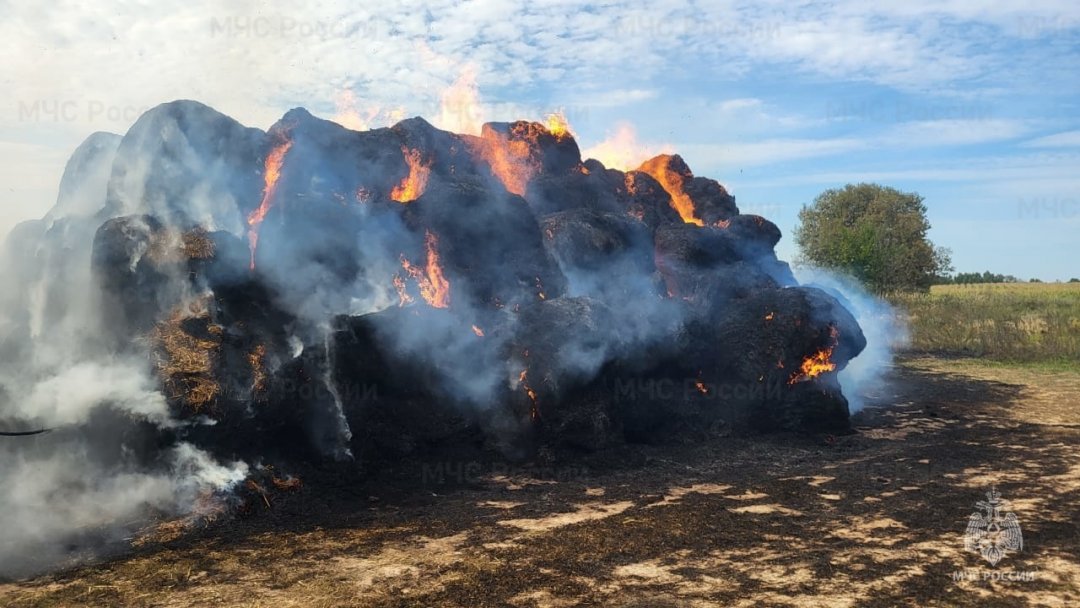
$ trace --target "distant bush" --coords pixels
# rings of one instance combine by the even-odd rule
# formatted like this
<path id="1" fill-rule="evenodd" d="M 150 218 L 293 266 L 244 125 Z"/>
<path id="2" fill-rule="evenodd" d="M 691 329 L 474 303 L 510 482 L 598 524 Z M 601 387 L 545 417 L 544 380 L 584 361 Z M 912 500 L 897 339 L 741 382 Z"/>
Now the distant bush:
<path id="1" fill-rule="evenodd" d="M 996 274 L 989 271 L 985 271 L 981 273 L 975 272 L 958 273 L 954 275 L 939 276 L 935 282 L 937 284 L 958 284 L 1017 283 L 1021 280 L 1013 275 Z"/>

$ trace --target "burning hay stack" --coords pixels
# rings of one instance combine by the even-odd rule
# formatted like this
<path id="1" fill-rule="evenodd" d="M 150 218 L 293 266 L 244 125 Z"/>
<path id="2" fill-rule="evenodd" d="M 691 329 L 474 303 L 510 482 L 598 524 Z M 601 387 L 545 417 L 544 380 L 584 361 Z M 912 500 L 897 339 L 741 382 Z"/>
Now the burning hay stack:
<path id="1" fill-rule="evenodd" d="M 169 432 L 221 456 L 256 460 L 268 454 L 372 458 L 463 441 L 483 441 L 510 454 L 527 455 L 543 444 L 587 448 L 622 441 L 694 436 L 718 427 L 835 432 L 847 429 L 849 412 L 835 375 L 866 345 L 856 319 L 830 294 L 798 284 L 773 252 L 781 231 L 764 217 L 740 214 L 733 198 L 717 181 L 694 175 L 680 156 L 659 156 L 626 173 L 583 158 L 565 122 L 488 123 L 479 136 L 449 134 L 416 117 L 384 129 L 355 132 L 296 108 L 265 132 L 245 127 L 201 104 L 183 100 L 147 111 L 108 154 L 107 182 L 95 210 L 63 219 L 76 228 L 57 232 L 60 220 L 18 233 L 41 251 L 90 250 L 92 282 L 114 350 L 146 353 L 176 421 Z"/>

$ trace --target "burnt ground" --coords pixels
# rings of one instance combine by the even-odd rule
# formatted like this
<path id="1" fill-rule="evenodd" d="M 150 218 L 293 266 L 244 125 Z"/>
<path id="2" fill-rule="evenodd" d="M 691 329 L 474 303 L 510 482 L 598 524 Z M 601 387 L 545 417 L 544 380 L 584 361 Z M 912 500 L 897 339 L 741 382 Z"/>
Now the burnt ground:
<path id="1" fill-rule="evenodd" d="M 275 497 L 252 514 L 172 536 L 146 536 L 136 549 L 110 561 L 0 587 L 0 604 L 7 606 L 465 606 L 604 606 L 650 608 L 713 606 L 1080 606 L 1080 374 L 988 366 L 972 360 L 905 359 L 855 419 L 857 434 L 842 437 L 728 436 L 709 445 L 627 446 L 554 465 L 514 466 L 472 461 L 406 463 L 374 480 L 341 483 L 313 479 L 301 490 Z M 1024 551 L 1006 556 L 995 568 L 962 547 L 967 518 L 992 484 L 1008 499 L 1023 528 Z M 993 572 L 1026 580 L 982 580 Z M 955 572 L 966 572 L 976 580 L 954 581 Z"/>

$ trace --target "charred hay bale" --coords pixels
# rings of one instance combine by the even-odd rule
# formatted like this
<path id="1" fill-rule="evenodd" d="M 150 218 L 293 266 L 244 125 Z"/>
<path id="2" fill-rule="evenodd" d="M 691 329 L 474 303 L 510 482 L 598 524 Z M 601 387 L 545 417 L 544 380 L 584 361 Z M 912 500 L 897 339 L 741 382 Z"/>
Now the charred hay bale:
<path id="1" fill-rule="evenodd" d="M 615 189 L 592 175 L 583 173 L 579 169 L 565 173 L 541 173 L 529 180 L 524 197 L 530 207 L 537 216 L 578 209 L 589 209 L 599 211 L 618 211 L 620 207 L 617 202 Z"/>
<path id="2" fill-rule="evenodd" d="M 483 424 L 495 424 L 499 416 L 498 405 L 505 394 L 505 366 L 499 358 L 495 343 L 499 338 L 499 328 L 490 324 L 480 336 L 470 327 L 470 323 L 450 311 L 418 305 L 391 308 L 362 316 L 336 317 L 329 341 L 329 368 L 333 385 L 354 432 L 354 448 L 369 453 L 372 446 L 381 446 L 393 454 L 411 453 L 467 436 L 475 438 Z"/>
<path id="3" fill-rule="evenodd" d="M 207 292 L 178 306 L 156 324 L 148 334 L 157 373 L 166 388 L 165 392 L 178 417 L 205 416 L 219 421 L 234 414 L 242 418 L 252 413 L 249 406 L 268 402 L 270 396 L 268 382 L 273 371 L 292 358 L 287 336 L 281 329 L 296 322 L 293 317 L 275 308 L 270 293 L 257 283 L 221 285 L 216 293 Z"/>
<path id="4" fill-rule="evenodd" d="M 331 122 L 315 118 L 304 109 L 292 109 L 274 125 L 260 144 L 261 164 L 258 171 L 264 178 L 262 193 L 243 202 L 242 210 L 252 251 L 251 262 L 264 279 L 286 294 L 298 279 L 306 283 L 299 291 L 313 291 L 312 276 L 328 283 L 351 283 L 359 274 L 357 233 L 360 227 L 362 212 L 357 198 L 361 192 L 381 191 L 368 180 L 370 175 L 387 176 L 392 166 L 403 165 L 397 136 L 389 131 L 358 133 Z M 381 179 L 379 185 L 389 192 L 389 180 Z M 268 165 L 270 158 L 279 158 L 276 169 Z"/>
<path id="5" fill-rule="evenodd" d="M 94 235 L 91 258 L 92 273 L 103 293 L 106 313 L 116 328 L 128 328 L 137 333 L 145 332 L 156 322 L 169 316 L 175 308 L 184 304 L 189 293 L 230 285 L 251 282 L 251 276 L 247 269 L 247 248 L 237 237 L 225 232 L 207 232 L 199 226 L 183 231 L 166 226 L 153 216 L 128 216 L 105 221 Z M 255 300 L 252 304 L 261 305 L 265 300 Z"/>
<path id="6" fill-rule="evenodd" d="M 627 345 L 619 342 L 620 333 L 611 326 L 612 313 L 603 303 L 586 297 L 564 297 L 524 307 L 518 317 L 517 331 L 506 354 L 514 381 L 515 407 L 520 420 L 530 419 L 539 432 L 542 442 L 594 449 L 617 440 L 621 435 L 612 418 L 612 395 L 600 384 L 592 383 L 599 371 L 612 360 L 616 359 Z"/>
<path id="7" fill-rule="evenodd" d="M 117 150 L 122 140 L 120 135 L 104 132 L 94 132 L 74 150 L 66 165 L 61 179 L 56 203 L 44 218 L 48 220 L 54 220 L 66 217 L 82 217 L 95 215 L 105 207 L 108 185 Z"/>
<path id="8" fill-rule="evenodd" d="M 793 286 L 798 284 L 788 264 L 777 259 L 774 248 L 781 238 L 781 232 L 776 225 L 761 216 L 739 214 L 719 223 L 742 244 L 741 252 L 744 258 L 750 260 L 779 284 L 783 286 Z"/>
<path id="9" fill-rule="evenodd" d="M 782 236 L 780 229 L 772 222 L 760 216 L 751 214 L 740 214 L 731 217 L 722 225 L 739 240 L 743 243 L 748 256 L 757 256 L 772 253 L 774 248 Z"/>
<path id="10" fill-rule="evenodd" d="M 648 230 L 644 225 L 621 213 L 602 213 L 586 209 L 580 209 L 543 216 L 541 223 L 545 246 L 572 284 L 577 283 L 587 292 L 599 291 L 604 287 L 618 287 L 629 276 L 649 276 L 654 269 L 651 239 Z"/>
<path id="11" fill-rule="evenodd" d="M 415 170 L 423 173 L 422 183 L 417 183 L 415 195 L 421 194 L 427 184 L 460 178 L 473 179 L 490 175 L 472 155 L 468 144 L 462 136 L 438 129 L 420 117 L 406 119 L 388 128 L 354 131 L 333 122 L 315 117 L 302 108 L 295 108 L 287 113 L 269 130 L 268 145 L 288 143 L 289 147 L 280 180 L 279 191 L 285 200 L 298 199 L 302 204 L 297 210 L 317 205 L 325 205 L 356 210 L 372 201 L 394 201 L 406 205 L 411 199 L 394 198 L 394 194 Z"/>
<path id="12" fill-rule="evenodd" d="M 691 303 L 695 311 L 710 316 L 719 310 L 724 310 L 731 301 L 747 297 L 761 290 L 770 290 L 781 286 L 761 264 L 745 261 L 738 261 L 733 263 L 720 265 L 708 271 L 695 273 L 691 272 L 679 276 L 677 281 L 680 296 Z"/>
<path id="13" fill-rule="evenodd" d="M 92 271 L 102 292 L 107 325 L 116 329 L 121 333 L 144 333 L 170 306 L 167 295 L 170 285 L 170 277 L 159 263 L 167 247 L 162 244 L 164 227 L 157 219 L 144 215 L 118 218 L 106 221 L 97 231 L 94 238 L 91 261 Z M 151 255 L 154 250 L 161 255 Z"/>
<path id="14" fill-rule="evenodd" d="M 610 170 L 605 167 L 601 161 L 591 158 L 582 160 L 582 165 L 584 170 L 591 174 L 602 173 L 608 171 L 617 171 L 613 169 Z"/>
<path id="15" fill-rule="evenodd" d="M 222 287 L 226 287 L 250 282 L 253 278 L 249 268 L 250 260 L 250 251 L 247 243 L 237 236 L 225 231 L 204 232 L 200 228 L 184 234 L 185 250 L 194 253 L 189 259 L 187 267 L 200 281 L 212 290 Z"/>
<path id="16" fill-rule="evenodd" d="M 580 182 L 594 194 L 588 199 L 591 204 L 578 204 L 599 211 L 611 211 L 625 214 L 642 223 L 653 233 L 662 225 L 682 223 L 682 219 L 672 206 L 669 194 L 653 177 L 642 171 L 623 172 L 618 170 L 605 168 L 601 162 L 594 159 L 587 159 L 578 170 L 581 175 L 569 181 L 564 180 L 559 183 Z M 572 199 L 573 193 L 566 195 Z"/>
<path id="17" fill-rule="evenodd" d="M 107 189 L 106 217 L 138 213 L 148 213 L 168 220 L 170 225 L 185 229 L 206 221 L 205 214 L 210 214 L 215 224 L 226 225 L 235 221 L 237 206 L 252 201 L 258 204 L 261 188 L 262 149 L 265 135 L 261 130 L 245 127 L 233 119 L 197 102 L 184 100 L 161 104 L 142 114 L 123 137 L 117 146 Z"/>
<path id="18" fill-rule="evenodd" d="M 348 129 L 334 122 L 315 117 L 302 108 L 293 108 L 270 128 L 260 150 L 263 163 L 273 148 L 288 146 L 281 167 L 278 190 L 283 199 L 297 201 L 296 213 L 303 212 L 307 206 L 335 205 L 340 208 L 354 207 L 370 198 L 389 199 L 391 190 L 408 172 L 408 166 L 402 152 L 402 142 L 411 131 L 407 126 L 400 131 L 385 128 L 359 132 Z M 260 196 L 247 202 L 245 213 L 250 213 L 260 203 Z"/>
<path id="19" fill-rule="evenodd" d="M 520 198 L 500 194 L 486 187 L 483 182 L 459 180 L 429 188 L 420 199 L 404 207 L 402 211 L 405 222 L 415 237 L 406 257 L 415 264 L 431 255 L 425 249 L 433 250 L 450 286 L 450 305 L 474 303 L 489 306 L 505 306 L 559 296 L 565 292 L 566 282 L 556 263 L 545 248 L 537 219 Z M 435 236 L 436 244 L 429 247 L 429 234 Z"/>
<path id="20" fill-rule="evenodd" d="M 552 133 L 544 124 L 526 121 L 517 121 L 509 123 L 499 122 L 484 123 L 480 137 L 493 145 L 500 145 L 511 151 L 511 156 L 518 159 L 521 163 L 535 167 L 534 174 L 550 174 L 559 175 L 573 172 L 581 163 L 580 150 L 574 138 L 565 132 Z"/>
<path id="21" fill-rule="evenodd" d="M 222 391 L 215 372 L 222 339 L 223 328 L 210 320 L 210 298 L 204 297 L 187 306 L 176 309 L 169 317 L 157 323 L 149 333 L 154 366 L 163 384 L 166 397 L 179 417 L 190 417 L 201 414 L 212 414 L 211 409 L 215 407 Z"/>
<path id="22" fill-rule="evenodd" d="M 658 229 L 655 238 L 655 263 L 668 295 L 685 300 L 706 311 L 724 304 L 730 298 L 740 297 L 756 289 L 776 287 L 777 281 L 753 258 L 748 258 L 745 243 L 723 228 L 701 227 L 690 224 L 676 224 Z"/>
<path id="23" fill-rule="evenodd" d="M 660 184 L 649 174 L 639 171 L 631 171 L 624 174 L 616 171 L 607 171 L 609 176 L 613 173 L 622 175 L 622 184 L 615 184 L 619 203 L 626 212 L 649 228 L 650 232 L 654 233 L 662 226 L 682 223 L 680 216 L 670 204 L 670 197 Z"/>
<path id="24" fill-rule="evenodd" d="M 757 289 L 744 298 L 731 301 L 708 320 L 693 321 L 687 327 L 685 346 L 679 355 L 680 368 L 688 374 L 699 374 L 706 386 L 721 396 L 734 425 L 764 430 L 818 431 L 840 432 L 848 428 L 847 406 L 836 381 L 836 374 L 865 347 L 865 340 L 855 319 L 831 296 L 815 288 Z"/>
<path id="25" fill-rule="evenodd" d="M 425 168 L 428 181 L 486 178 L 490 176 L 488 170 L 478 161 L 469 144 L 463 136 L 438 129 L 419 116 L 401 121 L 390 128 L 400 139 L 403 153 L 415 152 L 414 163 Z M 405 179 L 407 172 L 402 172 L 398 183 Z M 404 168 L 410 169 L 411 165 Z"/>
<path id="26" fill-rule="evenodd" d="M 706 225 L 714 225 L 729 218 L 735 217 L 739 212 L 735 202 L 735 198 L 728 193 L 722 184 L 712 179 L 701 177 L 692 177 L 684 186 L 684 190 L 694 203 L 696 215 L 701 218 Z"/>
<path id="27" fill-rule="evenodd" d="M 653 177 L 670 194 L 672 207 L 678 211 L 681 218 L 687 222 L 715 225 L 737 214 L 738 210 L 734 199 L 720 183 L 707 178 L 695 177 L 680 155 L 663 154 L 646 161 L 637 169 Z"/>
<path id="28" fill-rule="evenodd" d="M 744 259 L 744 243 L 733 234 L 721 228 L 701 227 L 690 224 L 680 223 L 660 228 L 655 235 L 655 252 L 658 267 L 676 264 L 699 270 L 706 270 L 720 265 L 733 263 Z"/>

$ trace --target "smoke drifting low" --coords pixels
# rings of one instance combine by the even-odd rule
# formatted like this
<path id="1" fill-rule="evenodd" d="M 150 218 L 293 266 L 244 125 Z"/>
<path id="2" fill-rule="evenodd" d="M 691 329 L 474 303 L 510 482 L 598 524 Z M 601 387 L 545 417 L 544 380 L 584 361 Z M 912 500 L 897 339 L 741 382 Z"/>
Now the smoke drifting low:
<path id="1" fill-rule="evenodd" d="M 196 497 L 212 491 L 223 491 L 244 478 L 246 464 L 219 464 L 195 446 L 183 442 L 157 443 L 163 434 L 171 434 L 184 423 L 173 416 L 147 361 L 146 350 L 137 344 L 118 345 L 98 284 L 91 272 L 90 253 L 119 136 L 96 133 L 75 151 L 62 180 L 57 204 L 43 220 L 24 223 L 8 235 L 0 259 L 0 280 L 5 286 L 0 317 L 0 431 L 50 430 L 37 436 L 2 438 L 0 445 L 0 518 L 5 530 L 0 548 L 0 577 L 24 575 L 114 549 L 151 515 L 172 516 L 188 513 Z"/>
<path id="2" fill-rule="evenodd" d="M 807 285 L 818 286 L 837 295 L 856 318 L 866 338 L 866 349 L 837 375 L 853 413 L 863 408 L 866 396 L 879 394 L 885 387 L 887 371 L 893 365 L 895 354 L 908 344 L 910 334 L 903 317 L 886 301 L 869 293 L 855 280 L 819 268 L 801 267 L 794 272 L 800 282 Z"/>
<path id="3" fill-rule="evenodd" d="M 149 518 L 183 516 L 208 499 L 225 496 L 262 464 L 377 462 L 453 445 L 469 445 L 515 458 L 532 458 L 540 445 L 581 450 L 623 441 L 701 438 L 701 430 L 728 425 L 760 430 L 847 431 L 849 409 L 836 376 L 863 374 L 851 361 L 864 349 L 862 305 L 798 283 L 773 251 L 781 232 L 764 217 L 740 214 L 733 198 L 717 181 L 694 175 L 679 156 L 661 155 L 626 173 L 582 157 L 565 121 L 485 124 L 479 136 L 448 133 L 414 117 L 389 128 L 358 132 L 293 109 L 267 131 L 248 128 L 202 104 L 181 100 L 149 110 L 122 136 L 97 133 L 76 150 L 65 173 L 57 205 L 44 219 L 19 225 L 5 241 L 0 278 L 10 287 L 0 299 L 0 430 L 53 428 L 40 437 L 0 438 L 1 482 L 11 489 L 0 501 L 9 541 L 0 548 L 0 575 L 19 575 L 118 546 Z M 672 382 L 700 389 L 675 396 L 612 389 Z"/>

